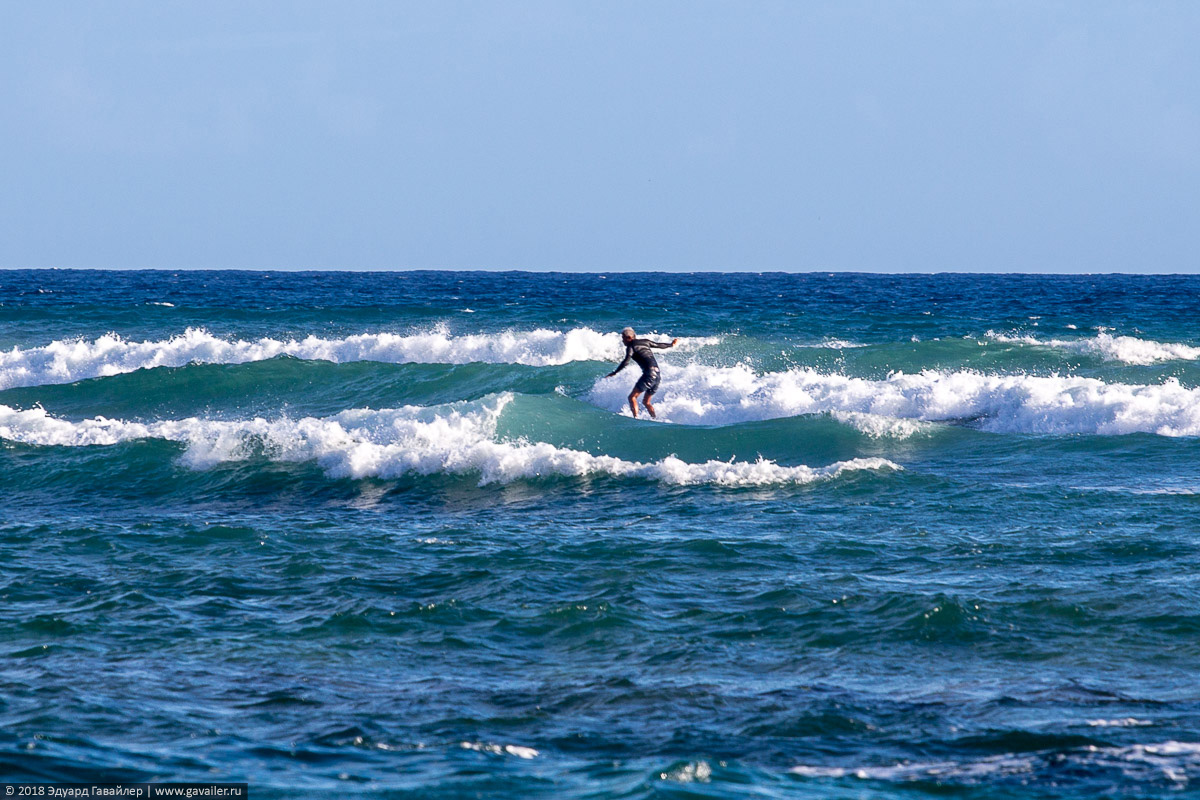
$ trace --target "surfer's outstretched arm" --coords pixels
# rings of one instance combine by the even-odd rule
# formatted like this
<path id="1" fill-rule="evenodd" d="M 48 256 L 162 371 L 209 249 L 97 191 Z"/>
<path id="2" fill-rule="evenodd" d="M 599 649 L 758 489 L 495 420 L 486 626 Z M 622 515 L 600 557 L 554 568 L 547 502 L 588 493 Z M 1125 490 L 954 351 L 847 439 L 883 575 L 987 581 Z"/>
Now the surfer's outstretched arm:
<path id="1" fill-rule="evenodd" d="M 611 372 L 604 377 L 610 377 L 614 376 L 625 368 L 629 363 L 632 357 L 633 352 L 632 348 L 627 346 L 624 360 Z"/>
<path id="2" fill-rule="evenodd" d="M 670 343 L 663 343 L 646 340 L 642 340 L 649 346 L 658 349 L 668 349 L 676 346 L 679 340 L 678 338 L 674 338 Z"/>

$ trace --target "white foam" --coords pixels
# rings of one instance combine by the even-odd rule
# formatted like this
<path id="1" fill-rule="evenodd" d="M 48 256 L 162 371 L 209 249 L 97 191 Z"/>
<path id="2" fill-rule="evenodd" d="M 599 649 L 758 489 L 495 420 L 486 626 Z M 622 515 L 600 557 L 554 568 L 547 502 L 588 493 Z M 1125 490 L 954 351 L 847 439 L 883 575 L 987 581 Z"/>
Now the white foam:
<path id="1" fill-rule="evenodd" d="M 1042 339 L 1027 335 L 1003 334 L 988 330 L 985 336 L 993 341 L 1053 348 L 1082 354 L 1098 356 L 1107 360 L 1133 365 L 1145 365 L 1174 360 L 1200 360 L 1200 348 L 1178 343 L 1166 343 L 1129 336 L 1115 336 L 1103 331 L 1093 337 L 1070 339 Z"/>
<path id="2" fill-rule="evenodd" d="M 522 759 L 533 759 L 539 755 L 539 751 L 531 747 L 510 744 L 504 745 L 491 743 L 463 741 L 459 744 L 462 748 L 484 753 L 499 755 L 512 755 Z"/>
<path id="3" fill-rule="evenodd" d="M 1014 755 L 996 755 L 970 761 L 909 762 L 890 765 L 876 765 L 853 767 L 830 767 L 799 765 L 791 768 L 790 772 L 804 777 L 835 778 L 853 777 L 862 780 L 886 781 L 941 780 L 966 781 L 1032 772 L 1034 764 L 1034 758 Z"/>
<path id="4" fill-rule="evenodd" d="M 405 474 L 479 474 L 481 484 L 551 476 L 597 476 L 640 477 L 670 484 L 711 484 L 729 486 L 804 484 L 836 477 L 848 471 L 900 469 L 896 464 L 881 458 L 856 459 L 818 468 L 781 465 L 771 461 L 688 463 L 672 456 L 655 462 L 639 462 L 558 447 L 542 442 L 496 440 L 498 416 L 513 396 L 506 394 L 490 401 L 446 407 L 407 407 L 383 410 L 353 409 L 326 418 L 222 420 L 192 418 L 141 423 L 99 417 L 75 422 L 53 417 L 42 409 L 18 410 L 0 405 L 0 438 L 32 445 L 73 446 L 109 445 L 136 439 L 157 438 L 186 444 L 182 463 L 201 470 L 221 462 L 244 459 L 258 452 L 273 460 L 290 462 L 315 461 L 333 478 L 395 478 Z"/>
<path id="5" fill-rule="evenodd" d="M 873 438 L 887 438 L 904 439 L 929 430 L 931 423 L 870 413 L 836 410 L 830 413 L 839 422 L 848 425 Z"/>
<path id="6" fill-rule="evenodd" d="M 660 780 L 681 783 L 690 783 L 694 782 L 707 783 L 711 780 L 712 768 L 708 762 L 701 760 L 700 761 L 688 762 L 672 770 L 658 773 Z"/>
<path id="7" fill-rule="evenodd" d="M 662 387 L 655 404 L 661 420 L 692 424 L 719 425 L 808 414 L 867 414 L 895 420 L 925 421 L 977 420 L 980 428 L 995 432 L 1043 434 L 1089 434 L 1110 435 L 1144 432 L 1170 436 L 1200 436 L 1200 389 L 1186 388 L 1173 378 L 1158 384 L 1143 385 L 1108 383 L 1098 379 L 1072 376 L 988 375 L 970 371 L 925 371 L 918 373 L 895 373 L 878 380 L 823 373 L 808 368 L 761 374 L 747 366 L 713 367 L 698 364 L 662 366 Z M 593 404 L 628 415 L 626 396 L 631 382 L 615 379 L 598 379 L 588 396 Z M 844 419 L 858 426 L 888 428 L 882 422 L 850 417 Z M 899 425 L 889 435 L 906 433 Z"/>
<path id="8" fill-rule="evenodd" d="M 834 338 L 827 338 L 817 343 L 800 343 L 793 346 L 798 348 L 813 349 L 850 349 L 866 347 L 866 344 L 857 343 L 846 340 Z"/>
<path id="9" fill-rule="evenodd" d="M 340 338 L 307 337 L 300 339 L 231 339 L 218 337 L 201 328 L 189 328 L 179 335 L 165 340 L 133 342 L 111 333 L 93 340 L 57 340 L 45 346 L 0 351 L 0 389 L 70 382 L 131 372 L 143 368 L 183 366 L 192 363 L 234 364 L 265 360 L 285 355 L 303 359 L 335 362 L 372 361 L 392 363 L 506 363 L 539 366 L 560 365 L 575 361 L 601 361 L 617 359 L 623 350 L 617 333 L 602 333 L 586 328 L 558 331 L 544 329 L 453 335 L 443 328 L 409 334 L 369 333 Z M 681 338 L 680 349 L 693 349 L 720 341 L 716 337 Z"/>
<path id="10" fill-rule="evenodd" d="M 1045 770 L 1061 774 L 1065 762 L 1078 771 L 1115 769 L 1130 779 L 1142 781 L 1164 780 L 1179 787 L 1188 784 L 1188 775 L 1200 768 L 1200 743 L 1168 741 L 1159 743 L 1122 746 L 1089 746 L 1065 751 L 1052 750 L 1030 753 L 1009 753 L 959 761 L 905 762 L 888 765 L 869 765 L 847 767 L 800 765 L 791 768 L 790 773 L 809 778 L 840 779 L 850 777 L 862 780 L 897 782 L 933 780 L 954 783 L 976 783 L 1017 776 L 1022 780 L 1034 780 L 1037 772 Z"/>

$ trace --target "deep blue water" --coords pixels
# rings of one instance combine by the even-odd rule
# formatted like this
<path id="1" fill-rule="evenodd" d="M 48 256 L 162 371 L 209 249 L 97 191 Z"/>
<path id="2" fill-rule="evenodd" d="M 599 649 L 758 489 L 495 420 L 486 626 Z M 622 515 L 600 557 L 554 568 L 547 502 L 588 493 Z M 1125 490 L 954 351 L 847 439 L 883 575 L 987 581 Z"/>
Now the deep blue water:
<path id="1" fill-rule="evenodd" d="M 827 798 L 1182 797 L 1200 782 L 1200 278 L 1100 276 L 152 272 L 0 271 L 0 769 L 6 780 L 247 780 L 255 797 Z M 615 332 L 626 325 L 681 346 L 661 353 L 660 422 L 631 419 L 624 402 L 637 368 L 604 380 L 622 353 Z"/>

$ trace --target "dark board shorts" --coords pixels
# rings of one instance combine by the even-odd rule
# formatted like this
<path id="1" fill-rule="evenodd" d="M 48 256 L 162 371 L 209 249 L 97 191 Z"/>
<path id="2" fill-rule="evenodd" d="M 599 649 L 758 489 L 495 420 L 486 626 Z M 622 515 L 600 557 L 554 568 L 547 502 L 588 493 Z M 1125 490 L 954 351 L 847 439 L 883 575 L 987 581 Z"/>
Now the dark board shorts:
<path id="1" fill-rule="evenodd" d="M 644 373 L 635 385 L 633 391 L 636 393 L 645 392 L 648 394 L 654 394 L 658 390 L 660 383 L 660 374 L 658 368 L 651 368 L 648 372 Z"/>

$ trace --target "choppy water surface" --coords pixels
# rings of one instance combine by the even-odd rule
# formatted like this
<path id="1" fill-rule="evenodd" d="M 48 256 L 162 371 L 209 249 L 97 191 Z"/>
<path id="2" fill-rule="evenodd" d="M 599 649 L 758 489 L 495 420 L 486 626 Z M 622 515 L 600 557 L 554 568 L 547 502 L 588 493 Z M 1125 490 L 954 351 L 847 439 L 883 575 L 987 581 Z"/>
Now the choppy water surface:
<path id="1" fill-rule="evenodd" d="M 0 764 L 7 780 L 246 780 L 257 796 L 642 798 L 1177 797 L 1200 784 L 1200 279 L 1185 277 L 322 273 L 0 272 Z M 636 374 L 601 379 L 621 353 L 615 331 L 626 325 L 682 343 L 662 356 L 661 423 L 630 420 L 623 400 Z"/>

